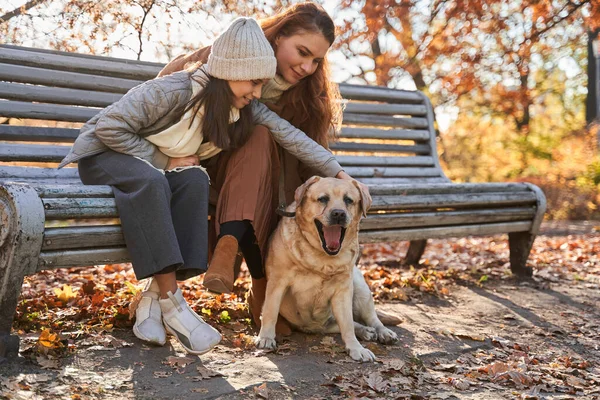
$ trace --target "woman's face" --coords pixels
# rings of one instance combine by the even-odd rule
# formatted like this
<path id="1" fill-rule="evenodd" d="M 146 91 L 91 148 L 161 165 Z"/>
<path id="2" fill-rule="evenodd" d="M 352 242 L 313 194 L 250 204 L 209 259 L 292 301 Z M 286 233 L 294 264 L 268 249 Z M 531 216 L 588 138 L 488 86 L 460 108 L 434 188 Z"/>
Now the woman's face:
<path id="1" fill-rule="evenodd" d="M 294 84 L 315 72 L 320 62 L 322 62 L 330 46 L 329 42 L 326 39 L 321 33 L 303 32 L 287 37 L 281 36 L 276 39 L 276 51 L 275 55 L 277 60 L 277 73 L 283 77 L 289 83 Z"/>
<path id="2" fill-rule="evenodd" d="M 269 80 L 266 79 L 262 80 L 233 81 L 227 81 L 233 94 L 232 106 L 239 109 L 243 108 L 251 102 L 251 100 L 260 98 L 263 85 Z"/>

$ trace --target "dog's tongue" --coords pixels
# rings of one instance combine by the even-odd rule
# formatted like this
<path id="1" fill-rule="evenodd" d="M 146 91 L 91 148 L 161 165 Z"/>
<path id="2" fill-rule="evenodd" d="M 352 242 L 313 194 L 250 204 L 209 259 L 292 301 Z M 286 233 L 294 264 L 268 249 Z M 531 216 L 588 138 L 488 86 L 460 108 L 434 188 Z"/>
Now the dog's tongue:
<path id="1" fill-rule="evenodd" d="M 337 251 L 340 247 L 340 243 L 342 227 L 338 225 L 334 226 L 323 226 L 323 231 L 326 244 L 327 248 L 331 251 Z"/>

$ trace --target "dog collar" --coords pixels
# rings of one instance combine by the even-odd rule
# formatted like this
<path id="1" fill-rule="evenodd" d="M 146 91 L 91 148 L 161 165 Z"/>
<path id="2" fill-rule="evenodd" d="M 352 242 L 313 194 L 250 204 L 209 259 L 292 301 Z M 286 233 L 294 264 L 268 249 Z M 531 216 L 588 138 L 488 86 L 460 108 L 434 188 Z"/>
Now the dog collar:
<path id="1" fill-rule="evenodd" d="M 281 215 L 279 216 L 293 218 L 296 216 L 296 212 L 290 212 L 285 210 L 285 205 L 283 204 L 276 209 L 276 214 Z"/>

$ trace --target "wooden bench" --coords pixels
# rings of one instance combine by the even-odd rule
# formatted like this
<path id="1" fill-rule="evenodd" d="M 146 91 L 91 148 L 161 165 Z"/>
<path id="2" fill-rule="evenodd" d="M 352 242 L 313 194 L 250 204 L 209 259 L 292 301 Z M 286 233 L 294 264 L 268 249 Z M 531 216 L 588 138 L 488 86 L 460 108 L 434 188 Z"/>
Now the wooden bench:
<path id="1" fill-rule="evenodd" d="M 78 127 L 104 107 L 116 101 L 133 86 L 156 76 L 162 64 L 0 45 L 0 356 L 18 350 L 18 338 L 9 334 L 24 276 L 59 267 L 85 266 L 128 261 L 111 187 L 106 186 L 85 186 L 79 182 L 76 168 L 54 169 L 78 134 Z M 417 264 L 429 238 L 508 233 L 512 273 L 530 276 L 526 262 L 545 209 L 545 197 L 537 186 L 522 183 L 453 184 L 443 173 L 438 160 L 432 108 L 428 98 L 420 92 L 341 84 L 340 90 L 347 101 L 341 139 L 331 146 L 348 173 L 370 185 L 373 202 L 369 217 L 362 222 L 360 235 L 362 243 L 388 241 L 411 241 L 405 262 Z"/>

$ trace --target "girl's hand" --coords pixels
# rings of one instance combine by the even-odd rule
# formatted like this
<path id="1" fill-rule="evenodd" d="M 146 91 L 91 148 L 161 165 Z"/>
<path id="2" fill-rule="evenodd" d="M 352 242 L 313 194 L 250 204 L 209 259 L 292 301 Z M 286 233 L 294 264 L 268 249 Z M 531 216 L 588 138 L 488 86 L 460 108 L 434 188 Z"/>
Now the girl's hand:
<path id="1" fill-rule="evenodd" d="M 170 158 L 166 168 L 166 170 L 171 170 L 178 167 L 182 167 L 195 166 L 199 165 L 199 157 L 196 155 L 192 155 L 190 156 L 175 158 Z"/>

